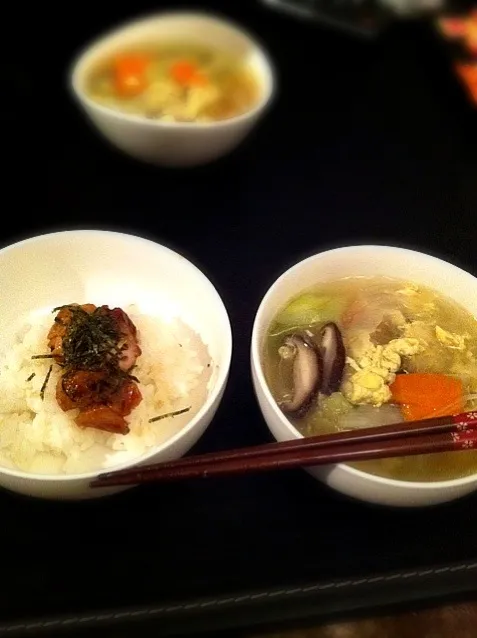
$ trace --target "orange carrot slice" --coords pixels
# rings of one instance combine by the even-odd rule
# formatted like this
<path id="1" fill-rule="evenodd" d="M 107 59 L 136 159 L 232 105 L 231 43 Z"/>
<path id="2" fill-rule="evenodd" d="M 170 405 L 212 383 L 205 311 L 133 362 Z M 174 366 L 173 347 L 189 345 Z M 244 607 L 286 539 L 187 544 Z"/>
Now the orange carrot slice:
<path id="1" fill-rule="evenodd" d="M 207 80 L 205 76 L 200 71 L 197 66 L 192 62 L 185 60 L 174 63 L 171 68 L 171 74 L 174 80 L 180 84 L 188 86 L 205 84 Z"/>
<path id="2" fill-rule="evenodd" d="M 439 416 L 445 416 L 462 412 L 464 408 L 463 401 L 463 385 L 460 380 L 443 374 L 424 373 L 399 374 L 390 388 L 394 402 L 401 405 L 405 419 L 410 421 Z"/>
<path id="3" fill-rule="evenodd" d="M 116 58 L 114 65 L 115 79 L 116 89 L 119 95 L 126 97 L 133 97 L 143 92 L 147 85 L 146 71 L 151 60 L 146 55 L 128 55 Z"/>

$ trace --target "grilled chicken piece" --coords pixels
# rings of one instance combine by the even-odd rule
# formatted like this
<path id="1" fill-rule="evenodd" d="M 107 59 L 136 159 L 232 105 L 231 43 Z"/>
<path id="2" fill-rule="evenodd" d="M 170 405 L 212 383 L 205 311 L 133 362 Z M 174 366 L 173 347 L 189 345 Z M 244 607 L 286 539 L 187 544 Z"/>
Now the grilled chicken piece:
<path id="1" fill-rule="evenodd" d="M 109 432 L 124 435 L 130 431 L 127 423 L 124 418 L 110 407 L 106 405 L 96 405 L 81 412 L 75 420 L 76 424 L 81 427 L 90 427 Z"/>
<path id="2" fill-rule="evenodd" d="M 139 405 L 142 400 L 142 395 L 136 383 L 132 380 L 126 380 L 108 402 L 108 404 L 114 411 L 123 416 L 127 416 Z"/>
<path id="3" fill-rule="evenodd" d="M 105 306 L 114 319 L 119 332 L 123 337 L 124 342 L 122 345 L 123 349 L 121 355 L 119 365 L 123 371 L 128 371 L 134 366 L 137 358 L 142 353 L 137 340 L 137 329 L 126 313 L 122 309 L 118 308 L 111 310 Z"/>
<path id="4" fill-rule="evenodd" d="M 48 346 L 57 360 L 61 360 L 63 353 L 63 339 L 66 333 L 72 317 L 72 312 L 69 308 L 65 307 L 59 310 L 55 318 L 54 323 L 47 336 Z M 96 309 L 96 306 L 92 304 L 83 304 L 80 307 L 90 314 Z"/>
<path id="5" fill-rule="evenodd" d="M 91 303 L 80 306 L 88 314 L 96 313 L 109 316 L 113 327 L 111 332 L 117 334 L 117 343 L 111 347 L 111 351 L 104 354 L 104 368 L 101 359 L 95 361 L 93 369 L 83 369 L 83 365 L 90 365 L 80 362 L 76 368 L 67 361 L 64 373 L 60 378 L 56 388 L 56 397 L 58 404 L 63 411 L 79 409 L 80 413 L 75 421 L 80 427 L 90 427 L 116 433 L 127 434 L 130 430 L 124 418 L 142 401 L 142 395 L 135 381 L 123 374 L 132 369 L 141 353 L 137 338 L 137 329 L 126 313 L 120 308 L 111 309 L 107 306 L 97 307 Z M 48 334 L 48 344 L 58 364 L 65 364 L 63 341 L 68 332 L 74 312 L 70 307 L 61 308 L 57 313 L 54 324 Z M 117 357 L 115 363 L 113 357 Z"/>
<path id="6" fill-rule="evenodd" d="M 93 371 L 80 370 L 72 372 L 68 372 L 61 377 L 56 388 L 56 397 L 60 406 L 64 410 L 78 408 L 80 409 L 88 407 L 94 404 L 103 404 L 107 402 L 118 389 L 117 383 L 114 387 L 110 381 L 107 373 L 103 371 Z"/>
<path id="7" fill-rule="evenodd" d="M 79 409 L 80 413 L 75 421 L 79 425 L 85 427 L 92 427 L 118 433 L 128 433 L 121 431 L 128 427 L 123 417 L 130 414 L 134 408 L 138 406 L 142 399 L 141 392 L 133 380 L 125 379 L 118 385 L 114 386 L 110 383 L 107 374 L 101 371 L 80 371 L 68 373 L 59 379 L 56 390 L 56 398 L 60 408 L 64 411 Z M 98 410 L 98 408 L 107 408 L 107 410 Z"/>

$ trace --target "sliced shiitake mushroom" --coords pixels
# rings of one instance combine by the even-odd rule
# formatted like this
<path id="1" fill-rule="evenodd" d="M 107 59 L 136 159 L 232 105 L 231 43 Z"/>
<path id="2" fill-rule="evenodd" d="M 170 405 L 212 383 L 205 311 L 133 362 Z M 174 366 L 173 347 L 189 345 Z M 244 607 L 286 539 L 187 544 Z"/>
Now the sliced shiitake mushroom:
<path id="1" fill-rule="evenodd" d="M 322 376 L 322 363 L 320 354 L 314 343 L 306 336 L 297 334 L 293 334 L 285 339 L 284 346 L 292 353 L 293 359 L 293 389 L 291 398 L 280 402 L 280 408 L 287 414 L 301 416 L 307 411 L 320 388 Z"/>
<path id="2" fill-rule="evenodd" d="M 320 345 L 323 364 L 322 381 L 320 390 L 324 395 L 329 395 L 340 390 L 346 358 L 346 352 L 342 336 L 338 326 L 334 323 L 328 323 L 321 329 L 321 340 Z"/>

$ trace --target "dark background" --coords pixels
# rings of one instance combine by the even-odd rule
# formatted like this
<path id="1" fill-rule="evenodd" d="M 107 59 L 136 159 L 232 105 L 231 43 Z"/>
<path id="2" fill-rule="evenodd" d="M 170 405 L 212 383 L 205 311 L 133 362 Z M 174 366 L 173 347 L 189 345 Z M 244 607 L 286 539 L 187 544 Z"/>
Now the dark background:
<path id="1" fill-rule="evenodd" d="M 87 227 L 117 229 L 143 235 L 176 248 L 196 263 L 214 281 L 230 312 L 235 344 L 231 376 L 224 402 L 198 449 L 208 450 L 262 442 L 269 436 L 253 396 L 249 373 L 249 341 L 254 314 L 263 294 L 279 273 L 304 256 L 333 246 L 371 242 L 408 246 L 443 257 L 477 274 L 475 215 L 477 210 L 477 116 L 452 74 L 447 57 L 425 20 L 395 24 L 379 40 L 363 41 L 271 13 L 252 0 L 121 4 L 112 2 L 49 6 L 41 14 L 42 42 L 33 41 L 6 60 L 9 95 L 5 116 L 4 154 L 8 159 L 2 182 L 6 204 L 0 235 L 2 245 L 42 231 Z M 474 562 L 477 558 L 477 500 L 474 496 L 446 506 L 412 511 L 376 508 L 339 497 L 301 471 L 280 474 L 137 489 L 120 496 L 91 503 L 48 503 L 1 493 L 0 541 L 9 556 L 2 567 L 4 588 L 0 600 L 0 621 L 17 621 L 41 616 L 180 601 L 262 588 L 363 577 L 375 573 L 440 566 L 452 562 Z M 152 8 L 205 7 L 236 19 L 259 37 L 274 59 L 280 79 L 276 103 L 251 139 L 232 156 L 201 169 L 167 170 L 141 165 L 113 151 L 89 128 L 67 91 L 67 72 L 73 56 L 90 39 L 119 22 Z"/>

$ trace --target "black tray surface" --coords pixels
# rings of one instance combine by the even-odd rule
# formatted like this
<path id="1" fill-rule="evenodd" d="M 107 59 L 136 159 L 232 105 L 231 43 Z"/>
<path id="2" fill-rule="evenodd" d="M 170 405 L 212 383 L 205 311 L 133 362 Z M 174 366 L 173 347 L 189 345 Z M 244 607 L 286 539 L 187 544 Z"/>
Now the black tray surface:
<path id="1" fill-rule="evenodd" d="M 264 442 L 270 438 L 254 399 L 249 372 L 249 343 L 253 317 L 262 295 L 281 271 L 306 255 L 334 246 L 372 242 L 410 246 L 441 256 L 477 274 L 475 215 L 477 207 L 477 123 L 426 23 L 398 23 L 378 41 L 366 43 L 268 11 L 256 1 L 234 2 L 196 3 L 236 19 L 259 36 L 274 58 L 280 79 L 276 103 L 253 137 L 233 155 L 217 164 L 193 170 L 161 170 L 139 164 L 111 150 L 86 124 L 64 86 L 70 58 L 85 41 L 131 14 L 131 5 L 80 3 L 53 28 L 45 64 L 31 64 L 23 49 L 8 67 L 17 100 L 6 105 L 10 127 L 21 126 L 23 138 L 14 140 L 3 190 L 14 213 L 0 230 L 1 245 L 35 234 L 67 228 L 104 228 L 122 230 L 151 238 L 182 251 L 210 276 L 227 304 L 233 326 L 234 354 L 229 384 L 217 416 L 195 452 Z M 307 587 L 323 587 L 335 593 L 332 609 L 345 611 L 356 582 L 365 586 L 361 604 L 370 608 L 411 596 L 423 600 L 435 595 L 477 589 L 477 495 L 430 509 L 404 510 L 375 507 L 343 498 L 301 471 L 139 488 L 111 498 L 79 503 L 55 503 L 0 492 L 2 519 L 0 538 L 4 552 L 0 620 L 5 632 L 47 619 L 94 618 L 136 610 L 139 623 L 145 610 L 177 607 L 176 612 L 196 611 L 199 600 L 209 602 L 210 618 L 222 607 L 209 601 L 225 599 L 222 609 L 229 610 L 231 597 L 260 606 L 270 600 L 269 591 L 293 591 L 301 601 Z M 43 86 L 49 101 L 34 110 Z M 393 583 L 393 596 L 381 597 L 385 583 Z M 135 14 L 153 7 L 136 2 Z"/>
<path id="2" fill-rule="evenodd" d="M 395 572 L 355 579 L 325 581 L 293 587 L 246 591 L 240 594 L 205 597 L 175 603 L 106 609 L 75 614 L 65 614 L 0 624 L 0 636 L 43 635 L 66 635 L 76 638 L 110 635 L 119 638 L 128 636 L 139 627 L 141 636 L 173 636 L 178 638 L 193 635 L 204 635 L 216 638 L 249 638 L 259 632 L 264 636 L 274 630 L 282 632 L 319 626 L 332 622 L 348 622 L 371 617 L 377 622 L 385 616 L 399 618 L 400 614 L 454 608 L 454 615 L 465 614 L 465 602 L 470 608 L 477 604 L 475 581 L 477 574 L 477 563 L 462 563 L 427 569 Z"/>

